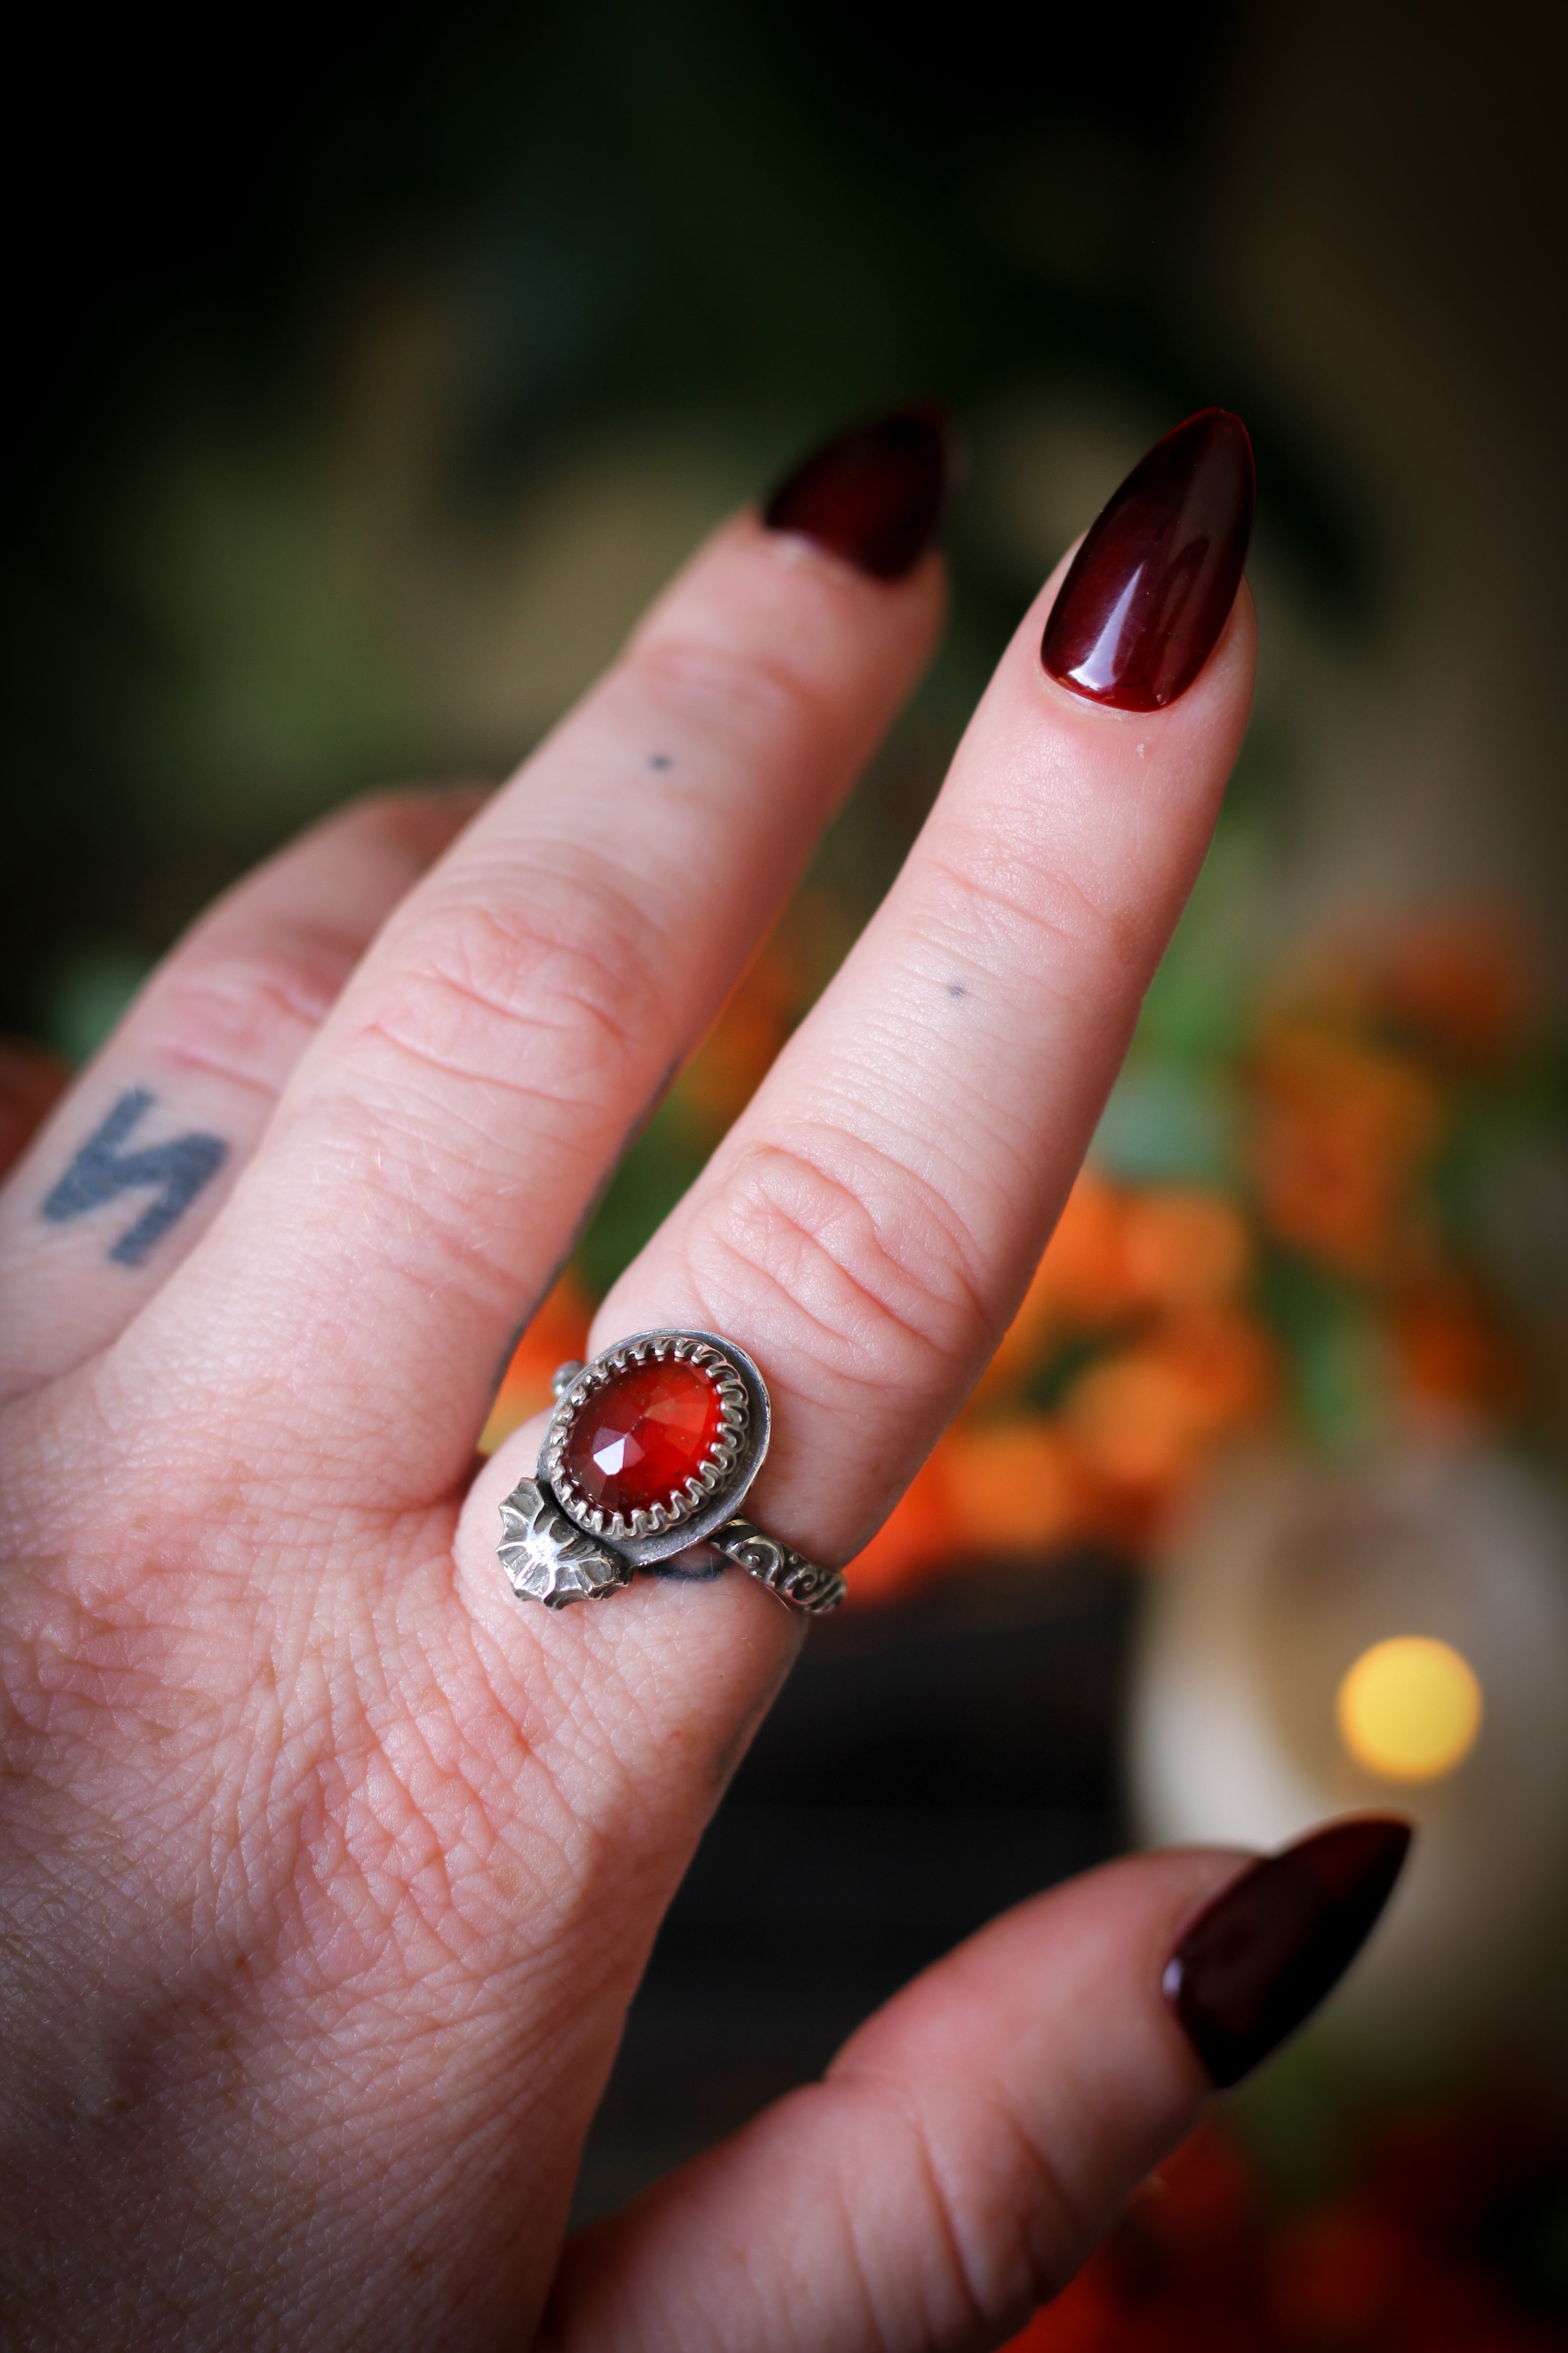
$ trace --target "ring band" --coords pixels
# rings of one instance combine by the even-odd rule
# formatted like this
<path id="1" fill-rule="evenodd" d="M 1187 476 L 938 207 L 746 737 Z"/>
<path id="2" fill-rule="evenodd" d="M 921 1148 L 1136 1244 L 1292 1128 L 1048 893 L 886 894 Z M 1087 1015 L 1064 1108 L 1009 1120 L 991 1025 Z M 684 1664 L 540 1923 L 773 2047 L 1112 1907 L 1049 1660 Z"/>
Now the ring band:
<path id="1" fill-rule="evenodd" d="M 847 1586 L 843 1572 L 822 1567 L 737 1515 L 723 1525 L 707 1542 L 791 1605 L 811 1615 L 824 1615 L 837 1608 L 846 1597 Z"/>
<path id="2" fill-rule="evenodd" d="M 556 1403 L 532 1477 L 522 1477 L 500 1505 L 503 1534 L 497 1554 L 516 1594 L 555 1609 L 621 1589 L 639 1568 L 716 1553 L 750 1573 L 791 1607 L 821 1615 L 839 1605 L 847 1590 L 842 1573 L 821 1567 L 737 1514 L 738 1505 L 762 1466 L 771 1432 L 771 1407 L 761 1374 L 746 1352 L 713 1333 L 659 1330 L 632 1335 L 587 1364 L 568 1362 L 554 1376 Z"/>

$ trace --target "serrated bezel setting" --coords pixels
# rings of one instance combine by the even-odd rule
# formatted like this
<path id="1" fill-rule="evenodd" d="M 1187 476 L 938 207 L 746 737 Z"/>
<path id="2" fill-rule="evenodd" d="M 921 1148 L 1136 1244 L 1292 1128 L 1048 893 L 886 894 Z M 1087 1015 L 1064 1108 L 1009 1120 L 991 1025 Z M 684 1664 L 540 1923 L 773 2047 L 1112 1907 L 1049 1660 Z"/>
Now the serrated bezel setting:
<path id="1" fill-rule="evenodd" d="M 763 1463 L 771 1430 L 767 1392 L 756 1366 L 743 1350 L 710 1333 L 657 1330 L 631 1335 L 579 1369 L 563 1388 L 542 1446 L 537 1472 L 572 1523 L 639 1566 L 672 1556 L 729 1520 Z M 697 1472 L 666 1499 L 628 1515 L 595 1505 L 576 1484 L 566 1461 L 570 1438 L 583 1409 L 618 1376 L 638 1366 L 660 1362 L 684 1362 L 710 1380 L 721 1407 L 720 1430 Z"/>

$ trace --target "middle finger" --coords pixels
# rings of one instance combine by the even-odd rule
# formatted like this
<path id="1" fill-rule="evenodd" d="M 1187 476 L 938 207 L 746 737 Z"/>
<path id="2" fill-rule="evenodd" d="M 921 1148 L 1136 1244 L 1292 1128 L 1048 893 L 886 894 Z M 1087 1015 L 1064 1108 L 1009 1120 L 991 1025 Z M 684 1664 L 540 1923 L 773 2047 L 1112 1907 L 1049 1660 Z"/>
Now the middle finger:
<path id="1" fill-rule="evenodd" d="M 228 1398 L 243 1420 L 249 1461 L 265 1429 L 276 1469 L 295 1479 L 318 1466 L 390 1509 L 444 1493 L 469 1461 L 508 1334 L 537 1302 L 634 1127 L 708 1025 L 742 964 L 797 876 L 822 824 L 884 731 L 929 654 L 942 616 L 942 567 L 922 552 L 936 521 L 945 454 L 941 425 L 917 411 L 850 437 L 806 468 L 768 513 L 725 528 L 658 603 L 616 665 L 394 917 L 289 1084 L 259 1155 L 206 1238 L 120 1344 L 118 1389 L 142 1363 L 177 1416 L 193 1389 Z"/>
<path id="2" fill-rule="evenodd" d="M 1141 1001 L 1202 860 L 1248 715 L 1254 663 L 1254 613 L 1238 575 L 1251 520 L 1251 452 L 1238 420 L 1207 411 L 1159 443 L 1106 509 L 1058 595 L 1059 573 L 1024 620 L 969 727 L 935 807 L 889 896 L 690 1192 L 601 1307 L 595 1345 L 643 1327 L 699 1328 L 731 1335 L 757 1357 L 774 1398 L 774 1438 L 757 1493 L 762 1514 L 781 1513 L 774 1534 L 832 1564 L 851 1557 L 879 1525 L 989 1357 L 1044 1249 L 1127 1047 Z M 1104 635 L 1122 628 L 1131 661 L 1141 580 L 1156 663 L 1198 655 L 1202 670 L 1163 707 L 1094 691 L 1115 649 L 1093 647 L 1079 676 L 1051 675 L 1072 614 L 1104 608 Z M 1194 627 L 1208 589 L 1210 632 Z"/>

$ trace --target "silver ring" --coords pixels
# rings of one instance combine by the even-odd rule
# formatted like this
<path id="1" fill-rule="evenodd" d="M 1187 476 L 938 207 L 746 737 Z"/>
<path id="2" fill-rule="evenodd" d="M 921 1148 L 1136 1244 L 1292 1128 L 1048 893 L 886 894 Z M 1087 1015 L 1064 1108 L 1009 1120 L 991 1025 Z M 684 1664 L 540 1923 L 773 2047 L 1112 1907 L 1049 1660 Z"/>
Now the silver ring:
<path id="1" fill-rule="evenodd" d="M 771 1413 L 765 1384 L 747 1352 L 715 1334 L 659 1330 L 632 1335 L 587 1364 L 567 1363 L 554 1376 L 556 1403 L 532 1477 L 522 1477 L 500 1505 L 503 1533 L 497 1555 L 517 1596 L 559 1609 L 580 1599 L 599 1599 L 627 1585 L 638 1567 L 702 1575 L 727 1559 L 748 1572 L 792 1607 L 817 1615 L 837 1608 L 847 1592 L 843 1574 L 819 1567 L 738 1515 L 736 1508 L 762 1466 L 770 1437 Z"/>

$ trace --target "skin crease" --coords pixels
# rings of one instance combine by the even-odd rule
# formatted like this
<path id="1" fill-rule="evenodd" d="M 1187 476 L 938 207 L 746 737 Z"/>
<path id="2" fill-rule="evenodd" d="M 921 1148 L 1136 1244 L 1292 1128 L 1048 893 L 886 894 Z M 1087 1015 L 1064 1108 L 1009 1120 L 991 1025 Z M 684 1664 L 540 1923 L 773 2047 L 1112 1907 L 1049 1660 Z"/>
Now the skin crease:
<path id="1" fill-rule="evenodd" d="M 939 564 L 885 586 L 742 519 L 697 555 L 604 684 L 480 815 L 374 804 L 237 895 L 184 950 L 40 1133 L 0 1203 L 0 1266 L 7 1293 L 1 1623 L 0 2306 L 17 2346 L 952 2348 L 997 2343 L 1069 2272 L 1144 2171 L 1196 2118 L 1205 2081 L 1157 1990 L 1164 1954 L 1238 1859 L 1194 1852 L 1121 1862 L 997 1922 L 862 2029 L 832 2075 L 561 2255 L 576 2157 L 657 1926 L 731 1768 L 800 1644 L 801 1623 L 751 1579 L 655 1580 L 556 1615 L 516 1603 L 495 1565 L 496 1501 L 533 1460 L 539 1430 L 518 1432 L 469 1486 L 473 1442 L 502 1343 L 542 1290 L 637 1112 L 707 1023 L 928 654 L 941 620 Z M 658 1324 L 731 1332 L 764 1366 L 778 1434 L 749 1514 L 815 1557 L 846 1559 L 876 1525 L 984 1365 L 1038 1258 L 1200 860 L 1246 719 L 1253 651 L 1247 592 L 1190 695 L 1158 714 L 1094 710 L 1045 677 L 1035 656 L 1054 581 L 1019 627 L 904 877 L 706 1174 L 603 1307 L 594 1344 Z M 219 1134 L 231 1159 L 140 1269 L 109 1262 L 132 1194 L 52 1225 L 37 1210 L 118 1096 L 139 1085 L 174 1134 Z"/>

